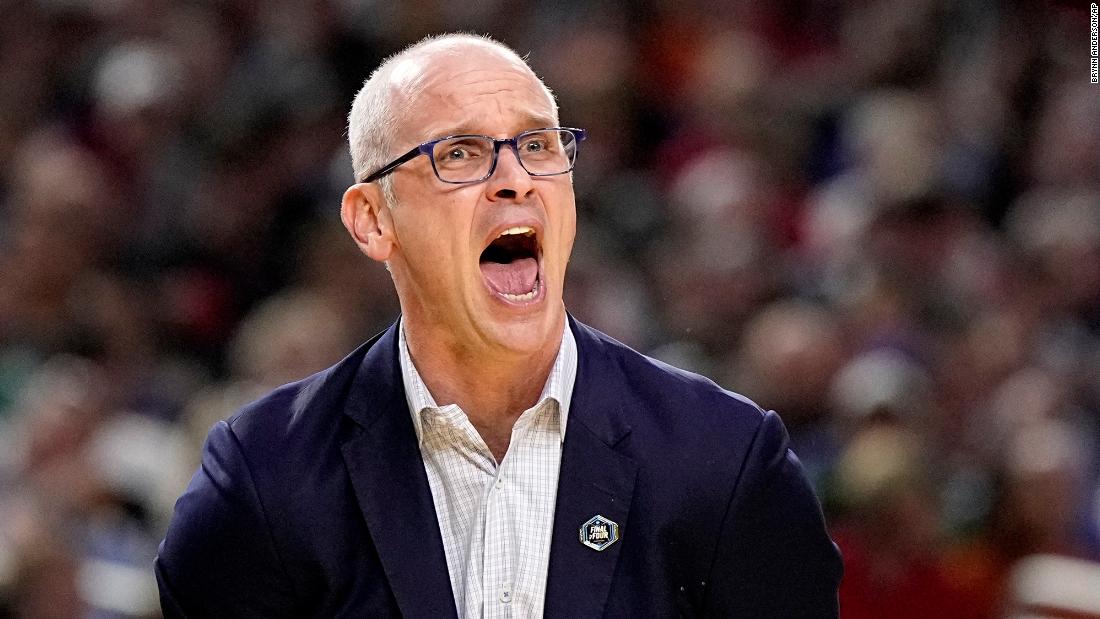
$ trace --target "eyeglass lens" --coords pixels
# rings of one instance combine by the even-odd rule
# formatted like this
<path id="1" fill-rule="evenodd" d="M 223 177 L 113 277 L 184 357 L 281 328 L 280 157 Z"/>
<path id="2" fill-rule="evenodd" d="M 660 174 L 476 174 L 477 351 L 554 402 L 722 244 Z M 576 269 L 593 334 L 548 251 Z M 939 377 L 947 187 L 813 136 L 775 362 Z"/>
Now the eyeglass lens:
<path id="1" fill-rule="evenodd" d="M 483 136 L 460 136 L 437 143 L 433 149 L 433 159 L 436 172 L 442 180 L 453 182 L 475 181 L 485 177 L 492 168 L 494 156 L 494 140 Z M 539 130 L 521 134 L 517 141 L 519 161 L 527 172 L 533 175 L 552 175 L 566 173 L 572 168 L 576 152 L 576 140 L 572 132 L 563 130 Z"/>

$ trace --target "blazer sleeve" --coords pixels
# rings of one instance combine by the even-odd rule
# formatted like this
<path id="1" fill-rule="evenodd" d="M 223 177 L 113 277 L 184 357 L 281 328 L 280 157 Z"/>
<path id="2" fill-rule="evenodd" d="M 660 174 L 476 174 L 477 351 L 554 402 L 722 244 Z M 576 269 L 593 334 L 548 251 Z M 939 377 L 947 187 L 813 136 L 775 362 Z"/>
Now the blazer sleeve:
<path id="1" fill-rule="evenodd" d="M 176 504 L 172 520 L 154 563 L 164 617 L 281 617 L 293 613 L 292 586 L 284 571 L 272 538 L 262 503 L 237 439 L 228 423 L 221 421 L 210 431 L 204 447 L 201 466 Z"/>
<path id="2" fill-rule="evenodd" d="M 838 616 L 838 590 L 843 568 L 839 552 L 827 533 L 821 508 L 797 458 L 788 446 L 788 436 L 777 414 L 768 411 L 764 417 L 751 446 L 730 504 L 720 536 L 716 557 L 706 584 L 705 616 L 723 616 L 809 618 Z"/>

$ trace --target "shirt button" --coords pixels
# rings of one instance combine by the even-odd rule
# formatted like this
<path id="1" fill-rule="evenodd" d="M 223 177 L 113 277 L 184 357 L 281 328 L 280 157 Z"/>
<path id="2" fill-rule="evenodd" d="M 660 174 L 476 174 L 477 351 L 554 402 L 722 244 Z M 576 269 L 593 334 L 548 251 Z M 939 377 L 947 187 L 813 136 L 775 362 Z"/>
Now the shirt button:
<path id="1" fill-rule="evenodd" d="M 501 590 L 499 598 L 501 602 L 506 604 L 512 602 L 511 583 L 505 583 Z"/>
<path id="2" fill-rule="evenodd" d="M 503 484 L 503 480 L 502 478 L 498 478 L 495 483 L 495 487 L 499 489 L 502 488 Z"/>

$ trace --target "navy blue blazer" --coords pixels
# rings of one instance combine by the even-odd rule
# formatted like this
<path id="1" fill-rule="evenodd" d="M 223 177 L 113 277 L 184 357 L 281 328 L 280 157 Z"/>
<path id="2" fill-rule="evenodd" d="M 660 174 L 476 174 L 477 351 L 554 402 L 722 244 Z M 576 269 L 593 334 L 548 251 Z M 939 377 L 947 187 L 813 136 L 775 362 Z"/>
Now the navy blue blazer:
<path id="1" fill-rule="evenodd" d="M 701 377 L 655 361 L 570 318 L 578 348 L 579 364 L 563 448 L 544 611 L 547 617 L 668 617 L 672 616 L 837 617 L 841 559 L 826 531 L 821 510 L 777 416 Z M 456 617 L 456 611 L 432 498 L 403 390 L 394 325 L 328 370 L 278 389 L 210 430 L 200 467 L 180 500 L 154 566 L 166 617 L 332 617 L 355 616 Z M 580 527 L 597 513 L 619 524 L 620 540 L 598 553 L 580 542 Z"/>

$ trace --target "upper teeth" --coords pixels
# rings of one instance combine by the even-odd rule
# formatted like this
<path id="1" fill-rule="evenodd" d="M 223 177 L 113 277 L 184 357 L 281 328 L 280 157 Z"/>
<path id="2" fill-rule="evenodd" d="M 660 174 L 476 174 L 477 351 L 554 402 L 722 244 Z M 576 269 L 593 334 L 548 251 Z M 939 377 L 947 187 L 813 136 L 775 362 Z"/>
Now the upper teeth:
<path id="1" fill-rule="evenodd" d="M 522 234 L 529 236 L 534 234 L 534 230 L 528 226 L 517 226 L 504 230 L 499 236 Z"/>

